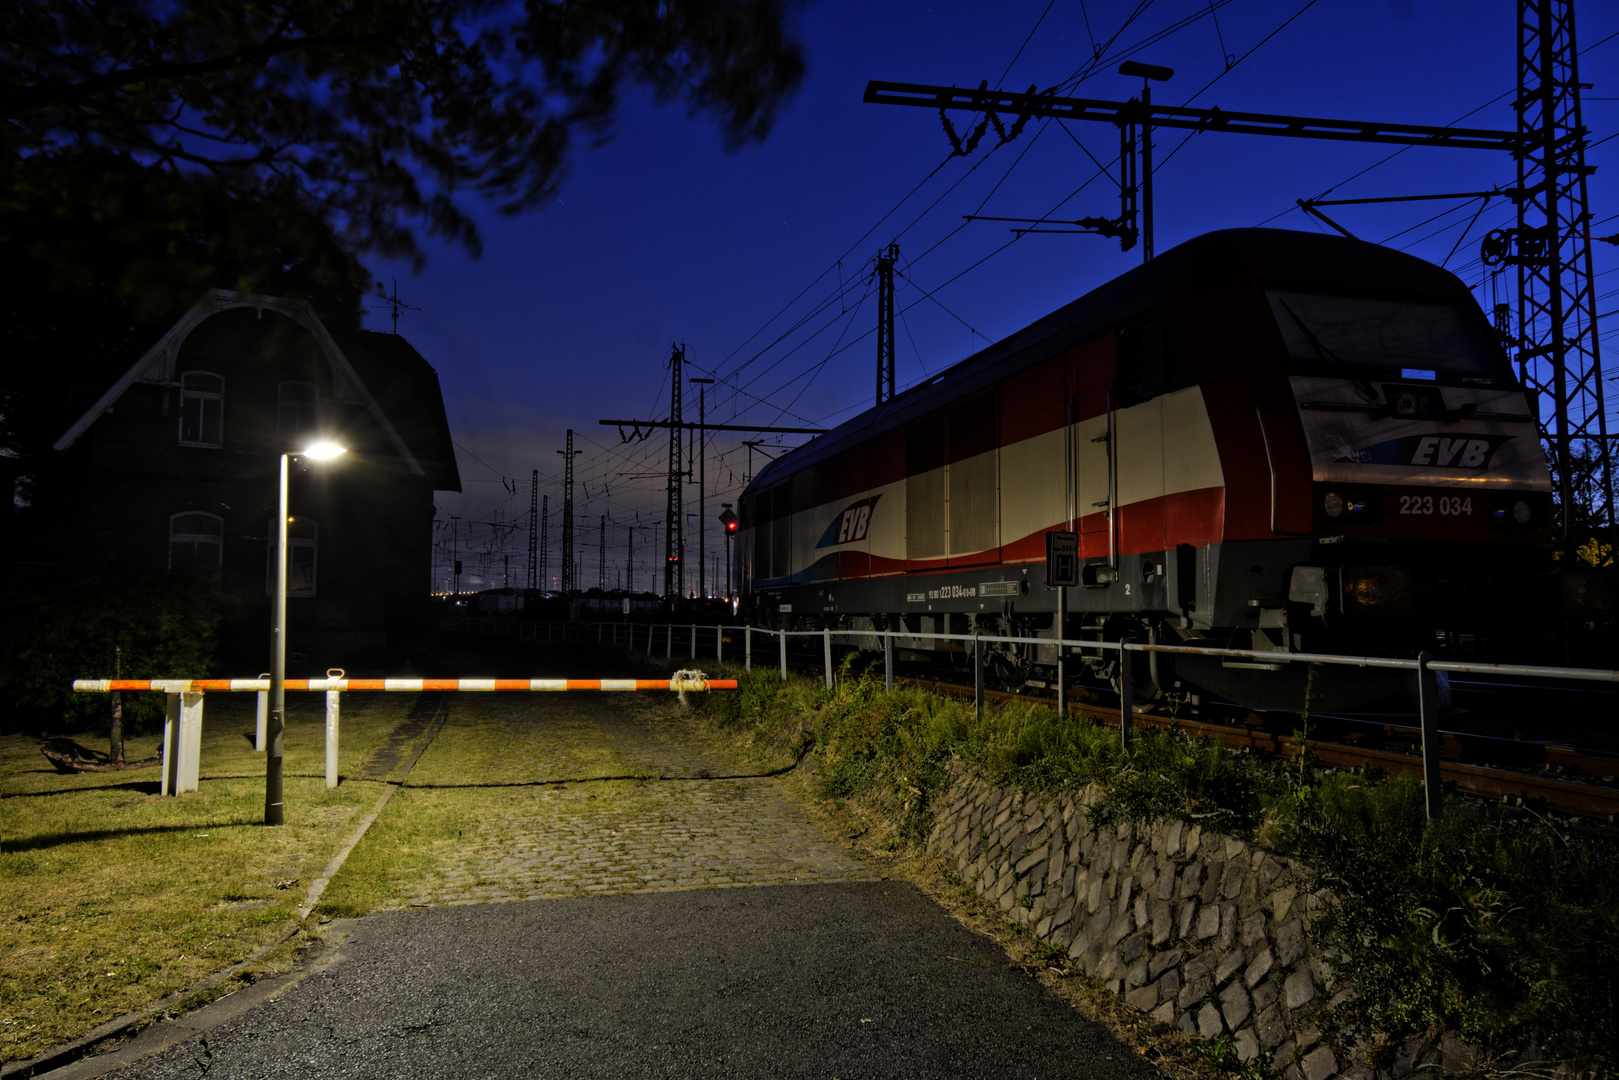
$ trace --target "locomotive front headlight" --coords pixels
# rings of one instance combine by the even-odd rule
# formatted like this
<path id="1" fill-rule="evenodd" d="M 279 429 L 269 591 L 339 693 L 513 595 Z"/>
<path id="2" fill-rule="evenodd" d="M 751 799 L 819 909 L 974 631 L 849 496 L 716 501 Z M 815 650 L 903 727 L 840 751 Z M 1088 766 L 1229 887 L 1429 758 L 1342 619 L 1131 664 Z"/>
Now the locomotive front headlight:
<path id="1" fill-rule="evenodd" d="M 1520 499 L 1514 502 L 1511 509 L 1513 520 L 1520 525 L 1528 525 L 1532 517 L 1532 508 L 1526 500 Z"/>
<path id="2" fill-rule="evenodd" d="M 1344 498 L 1338 492 L 1328 492 L 1323 499 L 1323 509 L 1327 516 L 1334 518 L 1340 517 L 1343 513 L 1345 508 Z"/>

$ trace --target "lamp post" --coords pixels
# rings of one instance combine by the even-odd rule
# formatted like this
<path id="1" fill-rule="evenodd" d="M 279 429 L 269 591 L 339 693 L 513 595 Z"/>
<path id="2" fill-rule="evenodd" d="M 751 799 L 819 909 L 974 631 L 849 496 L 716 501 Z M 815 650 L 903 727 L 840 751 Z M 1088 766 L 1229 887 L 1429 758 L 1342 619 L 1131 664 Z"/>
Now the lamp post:
<path id="1" fill-rule="evenodd" d="M 283 768 L 284 702 L 288 535 L 288 483 L 290 459 L 295 456 L 318 461 L 330 460 L 346 452 L 345 448 L 329 442 L 316 442 L 296 454 L 281 453 L 279 463 L 279 472 L 275 590 L 273 605 L 271 682 L 267 732 L 265 825 L 279 825 L 284 823 L 283 787 Z"/>

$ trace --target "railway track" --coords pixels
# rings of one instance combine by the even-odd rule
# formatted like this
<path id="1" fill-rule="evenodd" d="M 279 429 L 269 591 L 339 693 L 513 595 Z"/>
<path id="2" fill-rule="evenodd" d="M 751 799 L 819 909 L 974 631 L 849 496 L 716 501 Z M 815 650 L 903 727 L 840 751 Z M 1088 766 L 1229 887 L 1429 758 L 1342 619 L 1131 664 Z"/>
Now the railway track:
<path id="1" fill-rule="evenodd" d="M 1444 731 L 1441 779 L 1468 794 L 1513 806 L 1619 823 L 1619 755 L 1465 732 Z M 1347 717 L 1313 717 L 1316 730 L 1306 739 L 1278 731 L 1257 713 L 1234 717 L 1231 723 L 1160 715 L 1137 710 L 1135 724 L 1177 729 L 1278 758 L 1296 757 L 1307 751 L 1325 765 L 1343 769 L 1376 768 L 1392 774 L 1421 777 L 1420 731 L 1390 722 Z M 975 688 L 941 679 L 896 674 L 895 683 L 971 700 Z M 1115 726 L 1121 723 L 1121 710 L 1093 701 L 1070 701 L 1069 710 Z M 1056 703 L 1053 697 L 984 690 L 985 701 Z M 820 663 L 789 664 L 821 673 Z"/>

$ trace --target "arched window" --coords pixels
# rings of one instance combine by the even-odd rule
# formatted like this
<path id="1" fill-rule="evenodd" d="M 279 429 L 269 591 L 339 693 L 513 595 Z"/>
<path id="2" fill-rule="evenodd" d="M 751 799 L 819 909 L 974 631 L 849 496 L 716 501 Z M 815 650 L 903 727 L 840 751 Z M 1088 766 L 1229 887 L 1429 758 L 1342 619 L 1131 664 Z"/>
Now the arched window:
<path id="1" fill-rule="evenodd" d="M 312 597 L 316 595 L 316 580 L 318 525 L 313 519 L 302 516 L 288 518 L 288 550 L 287 593 L 288 597 Z M 276 524 L 273 518 L 269 521 L 267 564 L 266 593 L 273 596 L 276 583 Z"/>
<path id="2" fill-rule="evenodd" d="M 283 436 L 292 437 L 313 433 L 317 427 L 317 390 L 312 382 L 287 381 L 279 383 L 278 402 L 278 433 Z"/>
<path id="3" fill-rule="evenodd" d="M 181 399 L 179 441 L 181 445 L 216 447 L 222 447 L 223 378 L 212 373 L 196 371 L 181 375 Z"/>
<path id="4" fill-rule="evenodd" d="M 172 515 L 170 521 L 169 570 L 174 573 L 193 576 L 216 589 L 221 584 L 223 521 L 218 515 L 198 512 L 187 512 Z"/>

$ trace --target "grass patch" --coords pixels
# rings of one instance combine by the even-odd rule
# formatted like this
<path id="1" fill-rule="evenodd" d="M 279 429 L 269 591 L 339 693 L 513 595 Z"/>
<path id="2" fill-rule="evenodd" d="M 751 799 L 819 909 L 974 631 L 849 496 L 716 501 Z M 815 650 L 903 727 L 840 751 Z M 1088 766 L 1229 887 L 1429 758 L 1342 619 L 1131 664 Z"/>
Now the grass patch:
<path id="1" fill-rule="evenodd" d="M 782 683 L 773 669 L 742 674 L 738 693 L 709 695 L 703 706 L 712 720 L 766 751 L 814 749 L 817 795 L 835 806 L 847 803 L 883 825 L 887 848 L 918 850 L 956 766 L 995 784 L 1059 793 L 1095 783 L 1104 795 L 1091 812 L 1104 821 L 1145 822 L 1177 814 L 1312 862 L 1317 879 L 1310 886 L 1329 888 L 1341 901 L 1324 928 L 1326 949 L 1362 991 L 1328 1016 L 1344 1031 L 1374 1037 L 1386 1050 L 1412 1036 L 1455 1032 L 1489 1052 L 1508 1053 L 1537 1037 L 1548 1054 L 1602 1074 L 1619 1064 L 1619 845 L 1612 830 L 1580 822 L 1548 822 L 1450 793 L 1440 821 L 1425 821 L 1421 788 L 1411 780 L 1325 771 L 1306 758 L 1284 766 L 1171 730 L 1138 730 L 1131 752 L 1121 750 L 1117 730 L 1025 703 L 988 708 L 980 719 L 970 704 L 908 689 L 884 692 L 881 680 L 854 673 L 847 662 L 834 686 L 797 678 Z"/>
<path id="2" fill-rule="evenodd" d="M 319 695 L 289 694 L 285 768 L 286 825 L 264 828 L 264 756 L 253 751 L 254 695 L 208 696 L 202 738 L 200 790 L 177 798 L 160 797 L 158 769 L 98 774 L 58 775 L 39 752 L 44 739 L 21 736 L 0 737 L 0 954 L 5 956 L 5 978 L 0 984 L 0 1053 L 6 1061 L 22 1060 L 108 1020 L 151 1003 L 247 956 L 288 933 L 307 888 L 381 791 L 381 785 L 349 779 L 372 748 L 401 720 L 415 699 L 405 694 L 345 696 L 339 788 L 324 788 L 324 701 Z M 126 752 L 132 760 L 155 754 L 160 738 L 129 739 Z"/>

